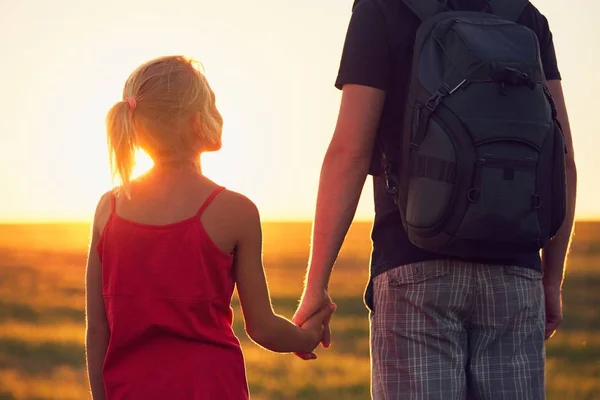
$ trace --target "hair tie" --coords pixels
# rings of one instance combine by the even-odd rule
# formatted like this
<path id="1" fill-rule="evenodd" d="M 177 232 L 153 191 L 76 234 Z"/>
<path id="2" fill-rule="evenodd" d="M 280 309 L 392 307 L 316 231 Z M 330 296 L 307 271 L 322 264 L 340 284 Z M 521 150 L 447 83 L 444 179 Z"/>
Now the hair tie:
<path id="1" fill-rule="evenodd" d="M 130 115 L 135 111 L 137 104 L 137 103 L 136 99 L 132 97 L 129 97 L 124 99 L 124 101 L 128 103 L 129 107 Z"/>

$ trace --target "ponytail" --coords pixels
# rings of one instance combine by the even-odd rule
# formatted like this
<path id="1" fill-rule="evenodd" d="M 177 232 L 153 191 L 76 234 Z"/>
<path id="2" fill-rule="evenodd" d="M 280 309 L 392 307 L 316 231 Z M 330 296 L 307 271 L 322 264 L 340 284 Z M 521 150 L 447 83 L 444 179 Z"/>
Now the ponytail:
<path id="1" fill-rule="evenodd" d="M 135 158 L 136 144 L 134 126 L 130 106 L 127 101 L 122 101 L 117 103 L 110 109 L 106 118 L 107 138 L 110 161 L 111 172 L 113 180 L 117 177 L 121 184 L 122 189 L 127 195 L 129 192 L 129 186 L 133 169 L 135 165 Z"/>

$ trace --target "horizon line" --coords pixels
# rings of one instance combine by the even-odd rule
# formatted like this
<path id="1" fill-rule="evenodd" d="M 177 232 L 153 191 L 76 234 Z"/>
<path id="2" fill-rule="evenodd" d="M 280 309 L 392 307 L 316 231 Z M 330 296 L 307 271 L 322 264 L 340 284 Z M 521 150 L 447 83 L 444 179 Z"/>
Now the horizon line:
<path id="1" fill-rule="evenodd" d="M 32 219 L 15 220 L 5 219 L 7 220 L 0 219 L 0 226 L 21 225 L 48 225 L 89 224 L 93 221 L 86 219 L 38 219 L 40 220 Z M 288 218 L 284 219 L 280 218 L 263 218 L 260 223 L 313 223 L 313 218 Z M 600 222 L 600 216 L 593 217 L 585 217 L 575 218 L 575 222 Z M 357 218 L 352 221 L 352 223 L 373 223 L 373 218 Z"/>
<path id="2" fill-rule="evenodd" d="M 70 224 L 91 224 L 93 220 L 81 219 L 41 219 L 37 220 L 33 219 L 13 220 L 8 219 L 4 220 L 0 219 L 0 226 L 13 225 L 47 225 Z M 261 218 L 261 223 L 313 223 L 313 218 L 288 218 L 284 219 L 280 218 Z M 352 222 L 367 223 L 374 221 L 370 218 L 357 218 Z M 599 217 L 598 221 L 600 221 Z"/>

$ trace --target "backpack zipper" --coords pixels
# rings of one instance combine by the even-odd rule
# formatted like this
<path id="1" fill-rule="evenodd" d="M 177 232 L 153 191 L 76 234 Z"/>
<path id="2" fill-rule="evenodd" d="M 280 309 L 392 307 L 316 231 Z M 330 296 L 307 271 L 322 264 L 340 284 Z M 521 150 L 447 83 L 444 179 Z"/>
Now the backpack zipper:
<path id="1" fill-rule="evenodd" d="M 516 24 L 499 19 L 491 18 L 487 18 L 487 20 L 496 22 L 494 23 L 485 23 L 469 21 L 460 19 L 461 18 L 457 18 L 453 21 L 456 23 L 462 23 L 479 26 L 495 27 L 496 26 L 511 25 L 509 26 L 516 25 Z"/>
<path id="2" fill-rule="evenodd" d="M 518 160 L 504 159 L 485 157 L 480 157 L 475 161 L 483 167 L 496 168 L 509 168 L 522 170 L 527 171 L 535 170 L 537 167 L 537 161 L 527 160 Z"/>
<path id="3" fill-rule="evenodd" d="M 539 153 L 541 151 L 540 147 L 530 142 L 523 139 L 514 138 L 506 139 L 492 138 L 494 139 L 489 139 L 478 142 L 475 146 L 477 148 L 482 146 L 485 145 L 498 142 L 505 142 L 507 141 L 519 143 L 530 147 L 534 149 Z"/>

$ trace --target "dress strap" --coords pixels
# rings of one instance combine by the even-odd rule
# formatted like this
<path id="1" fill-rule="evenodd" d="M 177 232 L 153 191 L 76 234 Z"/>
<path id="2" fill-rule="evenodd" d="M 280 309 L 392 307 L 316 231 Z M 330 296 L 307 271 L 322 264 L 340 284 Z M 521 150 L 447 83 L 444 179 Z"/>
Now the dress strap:
<path id="1" fill-rule="evenodd" d="M 212 202 L 218 194 L 225 190 L 225 187 L 218 187 L 211 193 L 202 205 L 196 215 L 196 217 L 199 217 L 203 214 L 206 209 Z"/>
<path id="2" fill-rule="evenodd" d="M 110 213 L 111 215 L 115 213 L 116 209 L 116 197 L 115 192 L 113 189 L 110 193 Z"/>

